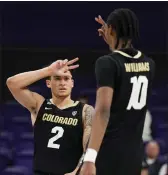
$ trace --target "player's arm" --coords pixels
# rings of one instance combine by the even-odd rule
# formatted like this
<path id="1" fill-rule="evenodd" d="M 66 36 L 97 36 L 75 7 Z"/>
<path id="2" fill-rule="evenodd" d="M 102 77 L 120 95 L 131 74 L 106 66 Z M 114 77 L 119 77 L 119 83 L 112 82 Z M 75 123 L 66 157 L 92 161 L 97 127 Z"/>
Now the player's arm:
<path id="1" fill-rule="evenodd" d="M 87 147 L 91 132 L 92 122 L 92 118 L 94 114 L 94 108 L 90 105 L 88 105 L 86 104 L 83 109 L 83 116 L 82 114 L 83 122 L 84 129 L 83 136 L 83 154 L 80 159 L 78 164 L 75 170 L 76 173 L 78 169 L 81 165 L 83 161 L 84 155 Z"/>
<path id="2" fill-rule="evenodd" d="M 83 109 L 83 120 L 84 126 L 83 141 L 83 148 L 84 152 L 86 151 L 86 147 L 87 147 L 91 132 L 92 124 L 92 120 L 94 113 L 94 108 L 90 105 L 88 105 L 86 104 Z"/>
<path id="3" fill-rule="evenodd" d="M 92 126 L 91 136 L 89 142 L 88 148 L 85 155 L 84 160 L 84 162 L 91 162 L 95 163 L 97 154 L 100 148 L 109 120 L 111 107 L 113 95 L 114 79 L 116 75 L 116 67 L 115 62 L 113 62 L 109 56 L 104 56 L 106 57 L 102 57 L 97 60 L 95 69 L 98 88 L 96 98 L 96 102 L 95 111 L 93 119 Z"/>
<path id="4" fill-rule="evenodd" d="M 31 113 L 36 113 L 38 108 L 42 103 L 44 100 L 44 98 L 40 95 L 36 93 L 29 90 L 28 87 L 30 85 L 39 80 L 48 76 L 49 76 L 49 73 L 48 68 L 43 68 L 43 69 L 21 73 L 8 78 L 6 84 L 7 82 L 7 85 L 14 98 L 22 105 L 28 109 Z"/>

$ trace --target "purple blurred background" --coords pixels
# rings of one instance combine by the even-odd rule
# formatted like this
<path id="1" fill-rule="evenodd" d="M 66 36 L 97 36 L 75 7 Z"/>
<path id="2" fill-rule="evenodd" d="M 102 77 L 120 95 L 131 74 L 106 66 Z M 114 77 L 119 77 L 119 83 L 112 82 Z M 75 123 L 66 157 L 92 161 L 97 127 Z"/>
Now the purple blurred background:
<path id="1" fill-rule="evenodd" d="M 157 140 L 161 148 L 159 156 L 164 157 L 168 152 L 168 69 L 168 2 L 0 2 L 0 27 L 1 31 L 0 36 L 1 51 L 0 64 L 0 132 L 0 175 L 10 175 L 32 174 L 33 136 L 29 113 L 14 100 L 7 88 L 5 82 L 8 77 L 21 72 L 38 69 L 47 65 L 56 59 L 65 58 L 71 59 L 77 56 L 80 58 L 80 68 L 74 73 L 75 85 L 73 92 L 73 99 L 84 94 L 89 97 L 89 103 L 94 105 L 95 101 L 95 94 L 96 86 L 94 72 L 94 63 L 98 57 L 109 52 L 108 47 L 98 35 L 97 30 L 99 26 L 94 20 L 94 17 L 100 14 L 105 20 L 108 14 L 116 8 L 130 8 L 137 14 L 140 24 L 141 41 L 137 46 L 148 55 L 152 57 L 156 63 L 156 72 L 152 95 L 150 101 L 149 110 L 152 115 L 151 133 L 154 140 Z M 50 93 L 45 84 L 46 81 L 42 80 L 31 86 L 31 89 L 38 92 L 46 97 L 50 97 Z"/>

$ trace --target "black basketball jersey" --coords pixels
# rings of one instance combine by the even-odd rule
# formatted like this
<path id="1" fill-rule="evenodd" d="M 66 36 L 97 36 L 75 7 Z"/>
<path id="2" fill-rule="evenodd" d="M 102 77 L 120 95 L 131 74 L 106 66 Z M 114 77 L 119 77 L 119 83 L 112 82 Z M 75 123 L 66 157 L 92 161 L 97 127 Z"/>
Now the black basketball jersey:
<path id="1" fill-rule="evenodd" d="M 57 174 L 62 175 L 71 172 L 75 169 L 78 164 L 79 160 L 83 153 L 82 139 L 83 137 L 83 129 L 82 112 L 84 104 L 80 102 L 75 102 L 73 106 L 62 110 L 58 108 L 49 101 L 51 100 L 45 100 L 40 109 L 34 126 L 34 140 L 35 144 L 34 161 L 34 170 L 40 172 Z"/>
<path id="2" fill-rule="evenodd" d="M 152 81 L 154 73 L 154 64 L 153 60 L 149 58 L 140 52 L 133 49 L 123 49 L 125 50 L 116 51 L 109 55 L 104 56 L 99 58 L 96 63 L 96 73 L 97 83 L 98 87 L 107 86 L 112 87 L 114 90 L 113 98 L 111 108 L 111 113 L 109 122 L 105 136 L 103 140 L 114 140 L 118 139 L 123 140 L 130 140 L 134 139 L 135 140 L 140 141 L 142 137 L 143 126 L 147 108 L 148 100 L 150 94 Z"/>
<path id="3" fill-rule="evenodd" d="M 138 175 L 140 174 L 142 158 L 142 146 L 141 144 L 144 121 L 146 113 L 148 100 L 151 89 L 151 85 L 153 77 L 154 69 L 154 63 L 151 59 L 144 55 L 139 51 L 132 49 L 128 49 L 121 51 L 116 51 L 109 55 L 104 56 L 99 58 L 96 63 L 96 76 L 98 88 L 105 87 L 110 87 L 114 90 L 113 93 L 113 97 L 111 107 L 109 122 L 96 160 L 97 174 L 104 175 L 110 175 L 115 174 L 124 175 L 122 174 L 131 175 Z"/>

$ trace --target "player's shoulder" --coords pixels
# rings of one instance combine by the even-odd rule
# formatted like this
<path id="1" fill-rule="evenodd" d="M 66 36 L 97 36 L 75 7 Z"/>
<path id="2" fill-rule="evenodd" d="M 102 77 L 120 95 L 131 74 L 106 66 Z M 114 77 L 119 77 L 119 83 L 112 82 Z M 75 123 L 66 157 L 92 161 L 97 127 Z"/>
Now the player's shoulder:
<path id="1" fill-rule="evenodd" d="M 94 107 L 93 106 L 88 104 L 84 104 L 84 109 L 89 108 L 87 109 L 94 110 Z"/>
<path id="2" fill-rule="evenodd" d="M 112 66 L 117 63 L 116 62 L 115 58 L 111 55 L 113 54 L 109 54 L 101 56 L 100 56 L 96 61 L 95 67 L 98 68 L 96 67 L 100 68 L 98 67 L 103 68 L 110 68 L 111 64 Z"/>
<path id="3" fill-rule="evenodd" d="M 155 62 L 152 58 L 152 57 L 149 56 L 142 52 L 141 52 L 143 55 L 143 57 L 153 64 L 155 64 Z"/>
<path id="4" fill-rule="evenodd" d="M 84 104 L 83 109 L 83 114 L 89 113 L 93 113 L 94 111 L 94 107 L 93 106 L 88 104 Z"/>
<path id="5" fill-rule="evenodd" d="M 44 99 L 44 100 L 42 104 L 43 107 L 48 106 L 52 106 L 53 105 L 51 101 L 51 99 L 45 98 Z"/>
<path id="6" fill-rule="evenodd" d="M 144 61 L 149 63 L 150 66 L 152 71 L 156 70 L 155 69 L 155 62 L 151 57 L 146 55 L 146 54 L 143 53 L 144 59 Z"/>
<path id="7" fill-rule="evenodd" d="M 109 53 L 111 54 L 107 54 L 99 57 L 96 62 L 106 62 L 113 61 L 114 57 L 113 58 L 113 53 Z"/>

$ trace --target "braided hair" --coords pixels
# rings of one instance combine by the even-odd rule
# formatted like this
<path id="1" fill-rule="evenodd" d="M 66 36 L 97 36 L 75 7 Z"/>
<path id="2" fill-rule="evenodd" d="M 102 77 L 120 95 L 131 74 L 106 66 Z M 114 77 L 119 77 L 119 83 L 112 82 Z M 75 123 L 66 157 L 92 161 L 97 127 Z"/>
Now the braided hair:
<path id="1" fill-rule="evenodd" d="M 107 24 L 109 28 L 111 25 L 116 32 L 117 38 L 117 42 L 115 46 L 115 50 L 117 48 L 119 44 L 119 40 L 121 39 L 125 42 L 124 43 L 122 47 L 123 49 L 126 46 L 129 40 L 138 40 L 139 38 L 139 23 L 137 18 L 135 14 L 129 9 L 117 9 L 110 13 L 110 14 L 107 19 Z"/>

